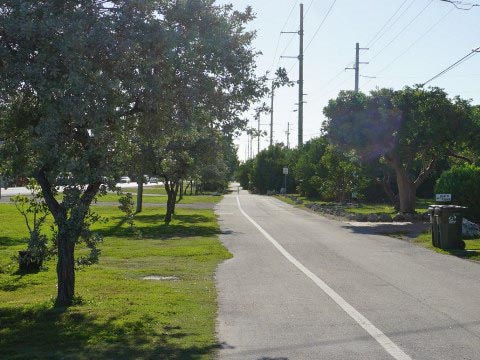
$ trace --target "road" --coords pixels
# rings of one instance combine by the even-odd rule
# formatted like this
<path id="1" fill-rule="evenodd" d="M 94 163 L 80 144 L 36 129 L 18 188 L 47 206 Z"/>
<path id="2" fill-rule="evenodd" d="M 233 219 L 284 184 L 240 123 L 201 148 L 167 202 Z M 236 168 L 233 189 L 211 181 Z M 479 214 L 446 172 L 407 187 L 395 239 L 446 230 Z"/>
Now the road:
<path id="1" fill-rule="evenodd" d="M 30 191 L 25 187 L 11 187 L 9 188 L 0 188 L 0 193 L 1 197 L 9 197 L 17 195 L 30 195 Z M 117 183 L 116 186 L 122 188 L 134 188 L 138 187 L 136 182 L 131 182 L 129 183 Z M 144 184 L 145 187 L 160 185 L 162 185 L 162 183 L 155 184 L 155 183 Z"/>
<path id="2" fill-rule="evenodd" d="M 309 359 L 394 359 L 398 360 L 421 359 L 480 359 L 480 265 L 466 260 L 439 254 L 401 240 L 383 236 L 360 233 L 348 224 L 333 220 L 296 208 L 271 197 L 257 196 L 243 191 L 227 196 L 216 208 L 223 234 L 220 239 L 235 256 L 221 265 L 216 273 L 219 296 L 218 336 L 221 345 L 219 359 L 260 359 L 264 360 Z"/>

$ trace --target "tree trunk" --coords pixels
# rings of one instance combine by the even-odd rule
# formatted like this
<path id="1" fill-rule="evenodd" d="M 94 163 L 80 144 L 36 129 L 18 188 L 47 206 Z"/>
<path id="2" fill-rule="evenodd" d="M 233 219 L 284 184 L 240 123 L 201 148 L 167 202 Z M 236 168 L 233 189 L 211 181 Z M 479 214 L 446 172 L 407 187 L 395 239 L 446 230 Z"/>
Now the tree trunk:
<path id="1" fill-rule="evenodd" d="M 165 187 L 167 194 L 167 203 L 166 212 L 164 220 L 167 224 L 168 223 L 172 220 L 172 216 L 174 212 L 176 197 L 176 193 L 174 184 L 172 184 L 168 181 L 165 181 Z"/>
<path id="2" fill-rule="evenodd" d="M 137 179 L 137 196 L 136 213 L 138 213 L 142 212 L 143 202 L 143 185 L 144 187 L 143 180 L 143 175 L 140 175 Z"/>
<path id="3" fill-rule="evenodd" d="M 58 246 L 58 253 L 57 272 L 58 284 L 56 306 L 71 306 L 74 298 L 75 284 L 74 254 L 75 242 L 70 239 L 69 238 L 67 229 L 61 229 L 66 225 L 59 225 Z"/>
<path id="4" fill-rule="evenodd" d="M 190 196 L 194 195 L 193 194 L 193 180 L 190 180 Z"/>
<path id="5" fill-rule="evenodd" d="M 399 201 L 400 205 L 400 213 L 414 213 L 416 204 L 416 187 L 414 181 L 409 179 L 408 173 L 405 169 L 401 168 L 399 169 L 395 169 L 397 178 L 398 192 Z"/>
<path id="6" fill-rule="evenodd" d="M 177 200 L 176 199 L 176 203 L 179 203 L 183 198 L 184 190 L 183 185 L 183 181 L 184 180 L 180 181 L 179 186 L 179 196 Z"/>

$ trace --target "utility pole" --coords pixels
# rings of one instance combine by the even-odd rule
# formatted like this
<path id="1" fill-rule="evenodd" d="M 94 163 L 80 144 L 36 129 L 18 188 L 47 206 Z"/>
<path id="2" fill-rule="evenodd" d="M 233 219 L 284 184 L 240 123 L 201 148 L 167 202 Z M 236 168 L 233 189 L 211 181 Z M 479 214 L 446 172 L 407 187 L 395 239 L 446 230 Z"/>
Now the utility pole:
<path id="1" fill-rule="evenodd" d="M 356 55 L 355 66 L 351 68 L 345 68 L 346 71 L 348 69 L 355 70 L 355 92 L 359 92 L 359 86 L 360 68 L 360 64 L 368 64 L 368 62 L 360 62 L 360 50 L 370 50 L 367 48 L 360 48 L 360 46 L 358 42 L 356 44 Z"/>
<path id="2" fill-rule="evenodd" d="M 287 148 L 291 147 L 290 146 L 289 137 L 290 139 L 290 124 L 288 121 L 287 126 L 287 133 L 286 131 L 287 139 Z"/>
<path id="3" fill-rule="evenodd" d="M 260 137 L 261 139 L 260 132 L 260 114 L 258 114 L 258 118 L 257 121 L 258 119 L 257 136 L 257 143 L 258 141 L 257 148 L 257 155 L 260 151 Z"/>
<path id="4" fill-rule="evenodd" d="M 298 126 L 298 147 L 299 149 L 303 147 L 303 100 L 304 76 L 303 72 L 304 58 L 304 21 L 303 2 L 300 5 L 300 29 L 299 34 L 300 38 L 299 55 L 299 81 L 298 79 L 299 91 Z"/>
<path id="5" fill-rule="evenodd" d="M 270 122 L 270 146 L 274 145 L 273 144 L 273 122 L 274 114 L 273 116 L 274 108 L 274 95 L 275 87 L 273 82 L 272 81 L 271 94 L 271 104 L 270 113 L 271 117 Z"/>
<path id="6" fill-rule="evenodd" d="M 281 56 L 281 58 L 294 58 L 298 59 L 299 63 L 299 78 L 297 82 L 298 86 L 298 147 L 301 148 L 303 147 L 303 103 L 304 105 L 303 97 L 305 94 L 303 93 L 304 85 L 304 6 L 302 2 L 300 5 L 300 30 L 297 32 L 280 32 L 283 33 L 289 33 L 298 34 L 300 39 L 299 44 L 299 56 Z"/>

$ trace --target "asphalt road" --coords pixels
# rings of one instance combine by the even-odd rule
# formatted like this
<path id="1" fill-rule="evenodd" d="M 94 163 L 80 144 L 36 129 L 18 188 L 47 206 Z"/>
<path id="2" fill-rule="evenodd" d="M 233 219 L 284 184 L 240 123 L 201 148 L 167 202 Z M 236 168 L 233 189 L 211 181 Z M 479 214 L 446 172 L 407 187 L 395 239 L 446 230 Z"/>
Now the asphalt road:
<path id="1" fill-rule="evenodd" d="M 350 225 L 298 209 L 273 198 L 241 193 L 229 195 L 216 207 L 223 233 L 221 239 L 235 257 L 219 266 L 217 274 L 220 307 L 217 328 L 220 345 L 219 359 L 260 359 L 264 360 L 309 359 L 436 359 L 480 359 L 480 264 L 432 252 L 404 241 L 379 235 L 369 235 L 358 232 Z"/>

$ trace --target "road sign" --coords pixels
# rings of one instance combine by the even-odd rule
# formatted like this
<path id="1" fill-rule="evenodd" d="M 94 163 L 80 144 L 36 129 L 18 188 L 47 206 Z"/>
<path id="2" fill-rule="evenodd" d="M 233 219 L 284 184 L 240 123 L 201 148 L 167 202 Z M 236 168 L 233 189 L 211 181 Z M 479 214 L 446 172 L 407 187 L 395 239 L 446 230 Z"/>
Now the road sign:
<path id="1" fill-rule="evenodd" d="M 436 201 L 439 202 L 451 202 L 451 194 L 436 194 Z"/>
<path id="2" fill-rule="evenodd" d="M 283 173 L 284 175 L 288 175 L 288 168 L 286 167 L 283 168 Z"/>

